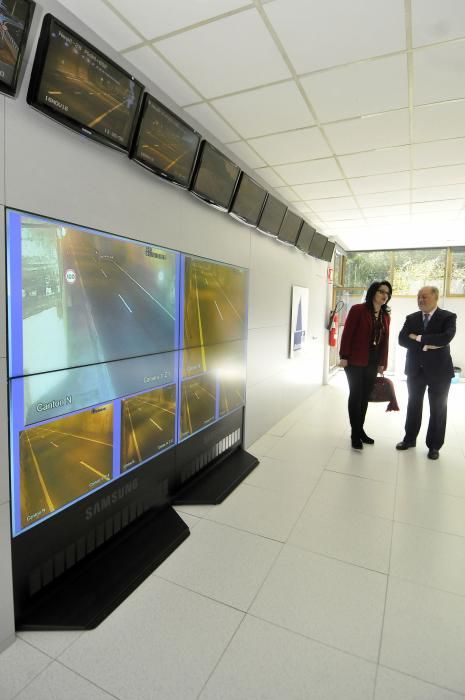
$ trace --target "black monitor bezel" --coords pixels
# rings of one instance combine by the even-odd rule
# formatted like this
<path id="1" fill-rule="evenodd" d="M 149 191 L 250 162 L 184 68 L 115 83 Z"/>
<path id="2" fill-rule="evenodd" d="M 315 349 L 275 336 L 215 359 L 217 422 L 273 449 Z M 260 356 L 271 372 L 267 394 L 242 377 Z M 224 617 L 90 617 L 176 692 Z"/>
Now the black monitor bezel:
<path id="1" fill-rule="evenodd" d="M 262 186 L 246 173 L 243 170 L 238 181 L 235 191 L 229 210 L 230 215 L 234 218 L 249 226 L 256 227 L 261 216 L 267 197 L 267 192 Z M 252 220 L 234 210 L 235 208 L 242 184 L 246 179 L 249 181 L 263 192 L 263 198 L 256 218 Z"/>
<path id="2" fill-rule="evenodd" d="M 88 138 L 102 144 L 128 154 L 132 143 L 138 115 L 140 108 L 144 90 L 143 84 L 127 71 L 122 68 L 115 62 L 93 45 L 50 13 L 44 16 L 33 65 L 26 99 L 28 104 L 55 121 Z M 110 65 L 121 74 L 134 82 L 140 91 L 127 141 L 125 145 L 88 127 L 73 117 L 61 113 L 38 101 L 38 94 L 43 76 L 51 37 L 52 25 L 57 25 L 67 33 L 71 35 Z"/>
<path id="3" fill-rule="evenodd" d="M 208 141 L 204 139 L 201 143 L 199 149 L 195 167 L 191 180 L 189 190 L 193 195 L 217 209 L 221 211 L 228 212 L 236 190 L 241 171 L 239 166 L 221 151 Z M 195 189 L 198 176 L 201 169 L 205 153 L 208 148 L 212 150 L 217 154 L 233 165 L 238 171 L 227 203 L 220 202 L 218 199 L 215 199 L 208 193 Z"/>
<path id="4" fill-rule="evenodd" d="M 277 237 L 285 215 L 287 211 L 287 206 L 277 198 L 272 195 L 273 194 L 268 193 L 263 206 L 259 221 L 257 225 L 257 229 L 263 233 L 276 238 Z M 271 230 L 270 227 L 266 228 L 264 227 L 262 222 L 263 218 L 268 202 L 272 200 L 277 203 L 283 207 L 283 213 L 278 225 L 277 224 L 276 229 Z"/>
<path id="5" fill-rule="evenodd" d="M 34 0 L 22 0 L 27 4 L 28 9 L 20 44 L 18 48 L 18 54 L 15 67 L 13 73 L 13 78 L 10 84 L 6 83 L 0 77 L 0 93 L 13 97 L 16 95 L 18 85 L 19 77 L 23 62 L 26 47 L 29 36 L 32 20 L 34 13 L 36 4 Z"/>
<path id="6" fill-rule="evenodd" d="M 303 220 L 300 216 L 290 209 L 288 208 L 284 216 L 278 233 L 277 240 L 284 244 L 291 246 L 295 246 L 297 241 L 303 224 Z M 291 240 L 281 237 L 284 232 L 283 230 L 285 225 L 290 218 L 291 217 L 296 217 L 298 226 L 292 241 Z"/>
<path id="7" fill-rule="evenodd" d="M 334 252 L 334 250 L 336 243 L 327 239 L 325 245 L 325 246 L 321 255 L 321 259 L 327 262 L 331 262 Z M 327 248 L 329 250 L 330 247 L 331 249 L 331 254 L 328 258 Z"/>
<path id="8" fill-rule="evenodd" d="M 165 180 L 178 186 L 184 189 L 189 189 L 193 177 L 200 148 L 202 138 L 201 134 L 149 93 L 145 92 L 143 96 L 142 105 L 137 118 L 132 141 L 129 153 L 129 157 L 136 163 Z M 187 180 L 176 177 L 162 168 L 152 165 L 136 155 L 141 141 L 141 129 L 144 118 L 150 103 L 154 103 L 171 117 L 177 121 L 185 130 L 190 132 L 197 137 L 197 144 L 193 160 Z"/>
<path id="9" fill-rule="evenodd" d="M 308 254 L 315 258 L 320 259 L 325 246 L 327 241 L 327 239 L 324 235 L 317 231 L 315 231 L 314 235 L 310 244 Z M 319 242 L 321 236 L 321 240 L 322 246 L 319 247 L 316 252 L 311 250 L 313 244 L 317 237 Z"/>
<path id="10" fill-rule="evenodd" d="M 305 219 L 300 230 L 298 239 L 295 245 L 297 249 L 308 255 L 309 248 L 314 235 L 316 231 L 316 229 L 310 225 Z M 309 228 L 310 235 L 306 244 L 302 246 L 303 238 L 303 233 L 305 228 Z"/>

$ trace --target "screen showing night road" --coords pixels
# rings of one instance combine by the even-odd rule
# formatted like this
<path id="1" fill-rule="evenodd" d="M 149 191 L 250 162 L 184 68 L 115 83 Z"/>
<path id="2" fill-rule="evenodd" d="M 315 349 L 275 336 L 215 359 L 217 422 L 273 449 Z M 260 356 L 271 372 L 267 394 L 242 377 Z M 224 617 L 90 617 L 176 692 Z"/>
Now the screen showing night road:
<path id="1" fill-rule="evenodd" d="M 9 209 L 6 213 L 7 250 L 9 411 L 12 525 L 14 536 L 36 525 L 147 462 L 156 471 L 156 457 L 245 404 L 248 270 L 61 222 Z"/>
<path id="2" fill-rule="evenodd" d="M 18 64 L 21 58 L 22 47 L 25 41 L 25 33 L 29 26 L 32 9 L 30 4 L 24 0 L 0 0 L 0 90 L 2 90 L 2 84 L 6 86 L 8 94 L 15 83 L 18 70 Z"/>
<path id="3" fill-rule="evenodd" d="M 33 83 L 38 82 L 37 94 L 30 98 L 38 107 L 42 105 L 63 118 L 75 120 L 78 124 L 93 130 L 123 148 L 128 149 L 130 138 L 142 91 L 142 86 L 123 70 L 50 15 L 47 15 L 40 41 L 47 42 L 46 54 L 38 56 L 44 62 L 40 67 L 40 76 L 33 75 Z"/>
<path id="4" fill-rule="evenodd" d="M 171 251 L 58 222 L 11 211 L 8 215 L 10 282 L 12 307 L 10 317 L 10 341 L 15 344 L 15 353 L 10 353 L 10 376 L 19 376 L 172 350 L 176 347 L 176 317 L 177 313 L 176 280 L 177 254 Z"/>

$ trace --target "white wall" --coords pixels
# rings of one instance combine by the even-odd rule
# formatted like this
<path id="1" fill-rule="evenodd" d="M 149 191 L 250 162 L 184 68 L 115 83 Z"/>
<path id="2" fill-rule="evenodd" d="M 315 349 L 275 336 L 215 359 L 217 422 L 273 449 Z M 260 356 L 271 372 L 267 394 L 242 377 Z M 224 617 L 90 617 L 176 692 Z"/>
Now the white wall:
<path id="1" fill-rule="evenodd" d="M 4 205 L 162 245 L 249 268 L 250 272 L 249 308 L 249 344 L 247 381 L 246 444 L 250 444 L 306 397 L 322 381 L 326 307 L 326 264 L 304 256 L 296 250 L 289 249 L 201 203 L 188 193 L 170 186 L 130 161 L 122 154 L 92 142 L 71 132 L 29 107 L 25 99 L 31 64 L 30 57 L 17 99 L 0 97 L 0 164 L 0 227 L 1 241 L 4 246 Z M 5 415 L 7 405 L 4 272 L 0 264 L 0 450 L 0 650 L 12 640 L 14 634 L 11 587 L 7 435 Z M 297 360 L 287 360 L 292 284 L 310 287 L 309 323 L 310 346 L 306 356 Z M 42 11 L 51 11 L 111 56 L 111 51 L 53 0 L 45 0 L 37 8 L 29 50 L 33 56 Z M 142 81 L 155 95 L 159 91 L 139 74 Z"/>

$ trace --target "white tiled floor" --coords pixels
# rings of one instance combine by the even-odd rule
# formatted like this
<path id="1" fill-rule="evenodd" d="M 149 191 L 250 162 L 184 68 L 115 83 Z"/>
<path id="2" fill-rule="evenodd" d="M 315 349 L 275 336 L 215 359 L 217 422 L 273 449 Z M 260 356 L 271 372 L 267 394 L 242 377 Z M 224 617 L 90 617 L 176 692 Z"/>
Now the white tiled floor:
<path id="1" fill-rule="evenodd" d="M 346 410 L 347 390 L 342 372 L 248 449 L 262 460 L 258 468 L 219 506 L 192 507 L 181 510 L 192 534 L 98 629 L 87 632 L 20 633 L 15 644 L 0 655 L 0 700 L 226 700 L 456 700 L 465 698 L 465 440 L 464 435 L 465 383 L 451 385 L 447 439 L 438 462 L 427 461 L 423 430 L 415 450 L 396 452 L 395 443 L 402 438 L 405 403 L 405 382 L 396 384 L 401 413 L 384 413 L 384 405 L 370 404 L 366 428 L 377 442 L 359 453 L 350 449 Z"/>

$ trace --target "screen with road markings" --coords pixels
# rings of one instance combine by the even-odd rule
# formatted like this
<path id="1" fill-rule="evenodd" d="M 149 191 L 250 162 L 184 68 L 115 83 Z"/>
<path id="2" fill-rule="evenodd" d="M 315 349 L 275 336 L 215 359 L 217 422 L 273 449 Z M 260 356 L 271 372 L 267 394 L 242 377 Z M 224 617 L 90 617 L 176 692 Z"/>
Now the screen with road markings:
<path id="1" fill-rule="evenodd" d="M 23 56 L 32 17 L 34 11 L 35 3 L 30 0 L 0 0 L 0 91 L 10 95 L 15 95 L 18 76 Z"/>
<path id="2" fill-rule="evenodd" d="M 55 18 L 48 13 L 44 20 L 33 67 L 27 98 L 27 102 L 83 134 L 94 138 L 128 152 L 144 88 L 137 80 Z"/>
<path id="3" fill-rule="evenodd" d="M 248 275 L 245 269 L 159 247 L 151 244 L 13 210 L 7 210 L 8 360 L 10 408 L 10 443 L 13 534 L 17 535 L 154 458 L 245 404 L 245 384 Z"/>

